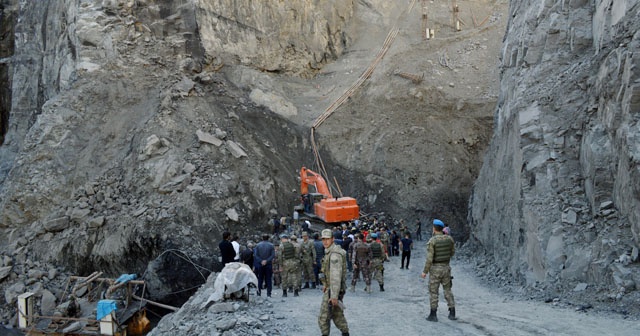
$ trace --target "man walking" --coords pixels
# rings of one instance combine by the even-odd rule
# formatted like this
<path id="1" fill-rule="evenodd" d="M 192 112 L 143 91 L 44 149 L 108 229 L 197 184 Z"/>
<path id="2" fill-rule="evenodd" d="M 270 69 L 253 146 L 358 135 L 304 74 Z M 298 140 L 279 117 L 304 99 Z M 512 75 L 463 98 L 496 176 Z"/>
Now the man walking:
<path id="1" fill-rule="evenodd" d="M 406 232 L 404 237 L 400 242 L 400 247 L 402 251 L 401 260 L 401 268 L 402 270 L 405 266 L 405 258 L 406 260 L 406 269 L 409 269 L 409 266 L 411 254 L 413 243 L 412 239 L 410 237 L 410 233 Z"/>
<path id="2" fill-rule="evenodd" d="M 329 335 L 330 331 L 330 321 L 332 321 L 341 332 L 343 336 L 349 336 L 349 331 L 348 324 L 345 317 L 342 303 L 342 299 L 345 293 L 347 268 L 346 263 L 346 252 L 340 247 L 335 245 L 331 230 L 327 229 L 322 231 L 322 242 L 325 249 L 325 255 L 322 262 L 322 270 L 323 295 L 318 322 L 322 335 Z"/>
<path id="3" fill-rule="evenodd" d="M 223 263 L 223 267 L 228 263 L 233 262 L 235 258 L 236 254 L 235 250 L 230 240 L 231 236 L 231 233 L 227 231 L 223 232 L 222 240 L 219 244 L 219 246 L 221 257 L 221 262 Z"/>
<path id="4" fill-rule="evenodd" d="M 452 285 L 451 278 L 451 269 L 449 263 L 455 252 L 454 242 L 450 235 L 443 235 L 444 224 L 440 219 L 434 219 L 433 224 L 433 237 L 428 241 L 427 248 L 427 257 L 421 278 L 425 278 L 431 271 L 429 278 L 430 306 L 430 314 L 426 319 L 430 321 L 437 322 L 437 318 L 436 313 L 438 305 L 438 295 L 440 284 L 443 286 L 445 298 L 447 302 L 449 310 L 449 319 L 456 320 L 455 306 L 454 299 L 451 289 Z"/>
<path id="5" fill-rule="evenodd" d="M 381 292 L 384 292 L 384 261 L 387 257 L 384 247 L 381 242 L 377 241 L 377 233 L 371 233 L 367 238 L 367 242 L 372 241 L 369 243 L 372 253 L 372 258 L 370 270 L 371 270 L 371 278 L 375 279 L 378 283 Z"/>
<path id="6" fill-rule="evenodd" d="M 363 241 L 363 235 L 359 234 L 356 242 L 353 249 L 352 264 L 353 262 L 353 275 L 351 283 L 351 292 L 355 291 L 355 287 L 360 274 L 361 272 L 366 285 L 365 291 L 369 293 L 371 292 L 370 265 L 372 257 L 372 252 L 370 246 Z"/>
<path id="7" fill-rule="evenodd" d="M 418 241 L 422 241 L 422 223 L 418 218 L 416 221 L 416 238 Z"/>
<path id="8" fill-rule="evenodd" d="M 275 257 L 275 247 L 269 240 L 269 234 L 262 234 L 262 241 L 255 246 L 254 257 L 254 262 L 255 272 L 258 277 L 258 286 L 257 295 L 260 296 L 263 285 L 266 281 L 267 297 L 271 297 L 272 289 L 273 261 Z"/>

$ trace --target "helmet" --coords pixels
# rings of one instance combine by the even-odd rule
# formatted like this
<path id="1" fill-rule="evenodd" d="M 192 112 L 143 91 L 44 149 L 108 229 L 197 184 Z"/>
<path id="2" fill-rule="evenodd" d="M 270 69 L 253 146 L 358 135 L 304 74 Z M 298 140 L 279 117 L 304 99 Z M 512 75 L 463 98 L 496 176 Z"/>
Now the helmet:
<path id="1" fill-rule="evenodd" d="M 378 238 L 378 234 L 374 233 L 373 233 L 370 235 L 372 239 Z"/>
<path id="2" fill-rule="evenodd" d="M 433 225 L 436 226 L 444 227 L 445 226 L 443 222 L 442 221 L 438 219 L 434 219 L 433 221 Z"/>
<path id="3" fill-rule="evenodd" d="M 284 233 L 280 235 L 280 238 L 289 238 L 289 236 L 285 233 Z"/>

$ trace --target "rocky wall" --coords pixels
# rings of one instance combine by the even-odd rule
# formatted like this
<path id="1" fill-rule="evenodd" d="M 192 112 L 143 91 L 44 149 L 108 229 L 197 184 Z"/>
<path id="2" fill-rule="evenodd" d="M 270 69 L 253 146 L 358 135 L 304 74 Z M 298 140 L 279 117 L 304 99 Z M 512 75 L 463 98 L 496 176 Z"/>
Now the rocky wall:
<path id="1" fill-rule="evenodd" d="M 331 6 L 324 2 L 304 0 L 295 1 L 227 0 L 216 0 L 212 1 L 196 1 L 198 27 L 202 43 L 209 57 L 222 59 L 225 63 L 250 65 L 265 71 L 291 73 L 308 75 L 318 70 L 322 64 L 335 59 L 342 53 L 350 40 L 347 25 L 352 16 L 355 5 L 353 1 L 331 1 Z"/>
<path id="2" fill-rule="evenodd" d="M 74 77 L 77 58 L 77 40 L 75 36 L 75 20 L 78 2 L 70 0 L 62 1 L 12 1 L 7 4 L 15 6 L 17 17 L 12 37 L 15 51 L 8 62 L 12 65 L 9 86 L 11 91 L 9 116 L 3 116 L 7 124 L 2 126 L 6 131 L 4 142 L 0 150 L 0 159 L 3 163 L 0 172 L 0 186 L 11 168 L 16 153 L 20 148 L 28 130 L 34 122 L 44 102 L 58 93 L 60 89 L 67 88 Z"/>
<path id="3" fill-rule="evenodd" d="M 472 232 L 472 242 L 512 280 L 533 286 L 544 284 L 559 288 L 572 288 L 578 283 L 609 287 L 613 291 L 639 289 L 638 250 L 640 243 L 640 149 L 638 145 L 640 108 L 640 59 L 637 52 L 640 42 L 640 1 L 583 0 L 571 1 L 523 1 L 513 0 L 510 9 L 510 20 L 503 45 L 501 92 L 495 115 L 494 135 L 470 201 L 469 220 Z"/>

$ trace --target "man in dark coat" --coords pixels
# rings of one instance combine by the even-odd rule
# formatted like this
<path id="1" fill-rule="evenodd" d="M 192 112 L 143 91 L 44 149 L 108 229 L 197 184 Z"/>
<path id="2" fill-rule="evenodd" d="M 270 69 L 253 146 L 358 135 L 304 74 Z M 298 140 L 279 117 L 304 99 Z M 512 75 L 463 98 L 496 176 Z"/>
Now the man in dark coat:
<path id="1" fill-rule="evenodd" d="M 223 234 L 223 240 L 219 243 L 219 247 L 223 265 L 225 265 L 230 262 L 233 262 L 236 255 L 236 253 L 230 240 L 232 234 L 226 230 Z"/>

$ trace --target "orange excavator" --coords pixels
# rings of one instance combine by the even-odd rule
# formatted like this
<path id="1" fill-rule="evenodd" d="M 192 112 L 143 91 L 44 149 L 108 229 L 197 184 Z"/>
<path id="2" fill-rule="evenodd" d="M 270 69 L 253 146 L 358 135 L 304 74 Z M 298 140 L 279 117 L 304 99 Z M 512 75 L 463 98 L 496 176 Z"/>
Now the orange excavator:
<path id="1" fill-rule="evenodd" d="M 359 218 L 359 208 L 355 198 L 349 197 L 333 197 L 324 178 L 319 174 L 302 166 L 300 173 L 301 185 L 300 189 L 303 201 L 303 208 L 305 213 L 310 216 L 319 218 L 326 223 L 334 223 L 347 222 L 351 220 Z M 309 192 L 309 186 L 315 187 L 315 192 Z"/>

